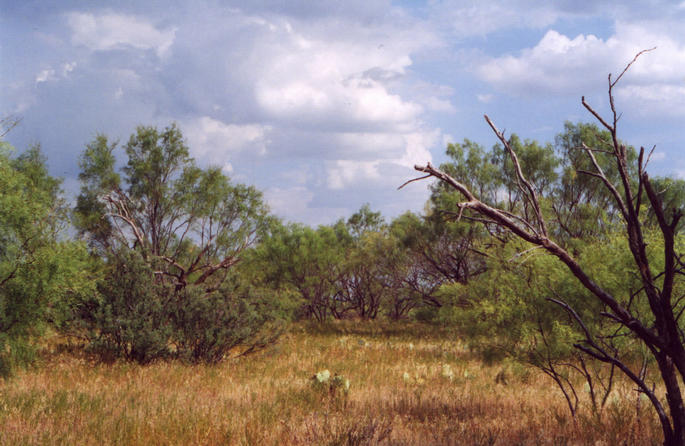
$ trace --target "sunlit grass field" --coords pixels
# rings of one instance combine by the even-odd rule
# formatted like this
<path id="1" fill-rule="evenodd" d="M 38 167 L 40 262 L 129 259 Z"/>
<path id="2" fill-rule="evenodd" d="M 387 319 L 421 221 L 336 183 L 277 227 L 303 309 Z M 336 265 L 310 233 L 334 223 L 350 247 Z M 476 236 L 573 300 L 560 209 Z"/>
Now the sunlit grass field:
<path id="1" fill-rule="evenodd" d="M 0 445 L 223 445 L 357 445 L 376 444 L 399 445 L 627 445 L 660 443 L 660 429 L 649 407 L 637 407 L 635 393 L 628 384 L 621 383 L 599 419 L 586 410 L 575 419 L 571 418 L 562 396 L 549 379 L 539 372 L 507 364 L 485 364 L 477 359 L 455 333 L 413 324 L 385 325 L 348 322 L 322 327 L 296 325 L 274 345 L 256 353 L 229 359 L 215 366 L 160 363 L 144 366 L 126 363 L 102 364 L 63 346 L 63 340 L 55 339 L 36 368 L 18 372 L 10 381 L 0 382 Z M 350 380 L 349 392 L 316 385 L 314 375 L 324 369 Z"/>

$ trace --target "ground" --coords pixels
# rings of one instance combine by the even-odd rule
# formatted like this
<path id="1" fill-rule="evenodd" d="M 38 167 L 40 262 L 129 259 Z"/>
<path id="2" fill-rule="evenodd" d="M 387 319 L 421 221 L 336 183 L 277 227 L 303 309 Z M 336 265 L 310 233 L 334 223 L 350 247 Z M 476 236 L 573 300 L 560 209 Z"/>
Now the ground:
<path id="1" fill-rule="evenodd" d="M 154 444 L 185 445 L 357 445 L 376 444 L 399 445 L 581 445 L 660 444 L 660 431 L 649 408 L 636 406 L 635 392 L 621 383 L 600 418 L 583 411 L 574 421 L 552 381 L 537 371 L 508 363 L 483 364 L 454 331 L 413 324 L 384 324 L 349 322 L 324 326 L 294 325 L 276 344 L 250 355 L 231 358 L 217 365 L 194 365 L 162 362 L 146 366 L 125 363 L 105 364 L 96 362 L 77 349 L 67 348 L 60 337 L 47 349 L 46 358 L 37 365 L 0 384 L 0 445 L 145 445 Z M 320 384 L 315 375 L 328 369 L 330 379 Z M 339 386 L 329 384 L 339 375 Z"/>

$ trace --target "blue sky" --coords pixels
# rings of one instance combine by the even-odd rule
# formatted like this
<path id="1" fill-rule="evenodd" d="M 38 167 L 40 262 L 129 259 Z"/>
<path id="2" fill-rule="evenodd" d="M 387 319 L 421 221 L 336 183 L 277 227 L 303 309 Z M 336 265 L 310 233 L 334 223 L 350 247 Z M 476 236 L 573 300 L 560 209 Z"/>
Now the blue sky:
<path id="1" fill-rule="evenodd" d="M 52 174 L 65 178 L 64 187 L 72 196 L 78 189 L 78 156 L 99 131 L 124 142 L 139 124 L 163 127 L 174 121 L 181 127 L 192 153 L 201 165 L 220 165 L 233 180 L 259 186 L 275 214 L 288 220 L 313 224 L 330 223 L 357 210 L 365 202 L 390 218 L 407 210 L 421 211 L 428 196 L 427 183 L 413 183 L 399 192 L 396 187 L 414 176 L 414 163 L 441 163 L 446 143 L 468 138 L 490 147 L 496 140 L 481 116 L 486 112 L 500 128 L 527 138 L 550 142 L 566 121 L 592 121 L 579 102 L 582 94 L 600 111 L 607 112 L 607 73 L 619 73 L 640 49 L 658 47 L 638 60 L 616 90 L 617 107 L 623 112 L 619 127 L 621 138 L 636 146 L 657 147 L 650 168 L 653 174 L 685 177 L 685 156 L 681 139 L 685 110 L 685 1 L 523 1 L 387 1 L 383 0 L 317 1 L 77 1 L 43 2 L 0 0 L 0 115 L 22 116 L 22 123 L 5 137 L 19 150 L 39 141 L 47 156 Z"/>

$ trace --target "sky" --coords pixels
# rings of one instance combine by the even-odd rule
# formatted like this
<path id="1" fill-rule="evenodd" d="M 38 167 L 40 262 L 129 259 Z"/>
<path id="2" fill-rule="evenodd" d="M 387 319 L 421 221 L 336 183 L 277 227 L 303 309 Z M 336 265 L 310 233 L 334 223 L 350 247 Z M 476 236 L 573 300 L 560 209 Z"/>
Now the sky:
<path id="1" fill-rule="evenodd" d="M 685 177 L 685 152 L 680 132 L 685 121 L 685 1 L 646 0 L 641 1 L 573 0 L 545 1 L 507 0 L 473 1 L 458 0 L 398 1 L 381 0 L 123 1 L 66 0 L 61 2 L 0 0 L 0 116 L 20 116 L 23 121 L 4 138 L 19 150 L 40 142 L 52 174 L 63 178 L 65 192 L 72 197 L 78 193 L 78 158 L 88 143 L 101 133 L 124 144 L 139 124 L 163 128 L 174 122 L 181 128 L 193 156 L 201 166 L 220 166 L 233 181 L 258 186 L 273 212 L 284 220 L 314 225 L 330 223 L 350 215 L 366 203 L 389 219 L 408 210 L 422 212 L 429 194 L 428 182 L 415 182 L 398 191 L 397 186 L 416 176 L 413 165 L 444 162 L 446 144 L 467 138 L 490 148 L 497 140 L 482 117 L 487 113 L 500 129 L 542 142 L 553 141 L 565 122 L 593 122 L 581 104 L 581 95 L 601 113 L 608 113 L 607 74 L 619 74 L 640 50 L 657 47 L 639 58 L 615 89 L 616 106 L 621 113 L 618 136 L 634 146 L 656 147 L 648 170 L 654 175 Z"/>

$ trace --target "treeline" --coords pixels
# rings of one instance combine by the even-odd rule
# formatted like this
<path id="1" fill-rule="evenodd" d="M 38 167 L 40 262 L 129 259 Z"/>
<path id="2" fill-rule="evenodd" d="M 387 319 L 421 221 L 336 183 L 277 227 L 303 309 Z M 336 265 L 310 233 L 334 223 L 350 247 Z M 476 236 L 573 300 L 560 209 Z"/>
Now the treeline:
<path id="1" fill-rule="evenodd" d="M 514 237 L 495 223 L 456 206 L 463 198 L 443 183 L 435 183 L 424 216 L 408 212 L 389 221 L 366 205 L 349 217 L 319 228 L 283 223 L 270 214 L 258 189 L 232 182 L 217 167 L 201 168 L 195 163 L 177 126 L 162 129 L 141 126 L 122 147 L 101 134 L 88 144 L 80 159 L 80 192 L 73 208 L 63 199 L 59 181 L 49 175 L 39 148 L 34 147 L 16 156 L 5 142 L 0 153 L 0 370 L 7 376 L 13 366 L 31 361 L 36 341 L 48 329 L 80 338 L 88 350 L 105 360 L 123 358 L 141 363 L 172 358 L 195 362 L 218 362 L 230 351 L 248 352 L 274 341 L 290 320 L 307 319 L 323 322 L 333 319 L 413 319 L 456 327 L 486 359 L 509 358 L 539 367 L 558 384 L 574 414 L 580 401 L 573 376 L 579 373 L 589 385 L 593 410 L 600 411 L 613 387 L 614 367 L 582 355 L 572 345 L 586 329 L 604 346 L 647 368 L 650 360 L 627 330 L 604 316 L 604 310 L 557 259 Z M 592 125 L 567 123 L 552 144 L 509 137 L 508 144 L 516 151 L 522 172 L 535 189 L 551 235 L 604 285 L 639 315 L 650 312 L 639 281 L 631 271 L 631 258 L 619 208 L 582 148 L 611 146 L 611 134 Z M 510 156 L 500 143 L 488 150 L 470 140 L 447 146 L 448 161 L 439 168 L 469 188 L 483 202 L 503 210 L 524 225 L 536 218 L 532 203 L 523 194 Z M 667 212 L 680 211 L 685 204 L 685 181 L 668 178 L 652 179 Z M 641 217 L 648 229 L 649 255 L 658 256 L 661 241 L 654 212 L 645 202 Z M 594 161 L 613 183 L 621 180 L 610 152 L 597 150 Z M 583 327 L 562 307 L 549 302 L 556 298 L 582 313 Z M 678 248 L 685 242 L 681 224 L 676 230 Z M 684 292 L 680 274 L 674 285 L 680 297 Z M 638 153 L 628 146 L 628 159 L 635 162 Z"/>

